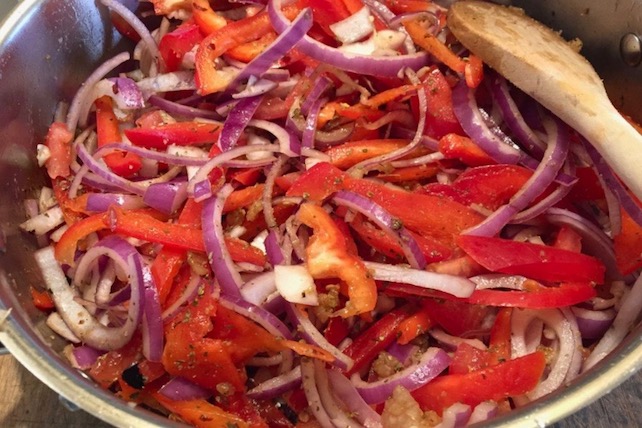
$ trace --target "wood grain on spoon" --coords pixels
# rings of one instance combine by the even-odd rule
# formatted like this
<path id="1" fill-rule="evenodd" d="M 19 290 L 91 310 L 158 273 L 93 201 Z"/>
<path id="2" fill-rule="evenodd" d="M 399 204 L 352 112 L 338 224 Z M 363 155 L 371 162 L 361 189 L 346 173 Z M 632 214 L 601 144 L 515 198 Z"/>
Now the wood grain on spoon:
<path id="1" fill-rule="evenodd" d="M 610 102 L 601 80 L 588 61 L 578 53 L 556 32 L 525 15 L 522 10 L 480 1 L 462 1 L 453 3 L 448 14 L 448 27 L 463 45 L 519 88 L 537 100 L 584 136 L 601 154 L 622 180 L 638 197 L 642 199 L 642 137 L 621 115 Z"/>

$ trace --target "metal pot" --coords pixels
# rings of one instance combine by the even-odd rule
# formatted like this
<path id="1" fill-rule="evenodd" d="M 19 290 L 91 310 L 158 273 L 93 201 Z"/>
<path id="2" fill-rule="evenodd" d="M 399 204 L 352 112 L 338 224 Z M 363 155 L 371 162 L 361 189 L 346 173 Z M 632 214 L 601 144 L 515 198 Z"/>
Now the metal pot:
<path id="1" fill-rule="evenodd" d="M 36 247 L 33 237 L 20 232 L 18 224 L 24 220 L 22 201 L 45 183 L 45 179 L 35 160 L 35 147 L 43 139 L 59 100 L 69 100 L 91 70 L 110 55 L 126 47 L 119 35 L 110 29 L 105 11 L 100 12 L 92 0 L 23 0 L 0 28 L 0 167 L 0 235 L 6 242 L 6 251 L 0 255 L 0 340 L 21 363 L 37 377 L 64 397 L 96 416 L 116 426 L 175 426 L 173 422 L 145 410 L 133 408 L 97 386 L 81 373 L 70 368 L 59 354 L 64 344 L 44 326 L 44 317 L 31 303 L 29 287 L 43 282 L 31 256 Z M 642 119 L 642 98 L 637 97 L 642 81 L 638 70 L 625 64 L 620 57 L 620 40 L 625 34 L 639 29 L 642 12 L 642 1 L 591 2 L 515 1 L 531 14 L 557 28 L 564 28 L 566 37 L 580 36 L 586 44 L 586 53 L 606 80 L 607 87 L 617 106 L 638 119 Z M 493 426 L 542 426 L 555 422 L 587 405 L 614 388 L 642 367 L 642 331 L 638 327 L 614 353 L 593 370 L 572 383 L 569 387 L 492 422 Z M 635 39 L 626 49 L 628 63 L 636 63 Z M 597 19 L 606 15 L 611 19 Z"/>

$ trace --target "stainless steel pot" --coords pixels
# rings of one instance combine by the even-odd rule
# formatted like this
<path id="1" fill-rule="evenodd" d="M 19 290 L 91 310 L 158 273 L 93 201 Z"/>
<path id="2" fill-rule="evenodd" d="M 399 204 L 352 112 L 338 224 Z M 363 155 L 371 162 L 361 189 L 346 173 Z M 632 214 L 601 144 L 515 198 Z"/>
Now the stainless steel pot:
<path id="1" fill-rule="evenodd" d="M 103 420 L 116 426 L 148 427 L 176 425 L 166 419 L 145 410 L 133 408 L 95 385 L 81 373 L 71 369 L 59 355 L 63 345 L 44 325 L 44 318 L 31 302 L 28 286 L 40 284 L 41 279 L 32 259 L 35 243 L 32 237 L 19 232 L 18 224 L 25 219 L 21 201 L 45 183 L 44 176 L 35 161 L 35 146 L 43 139 L 59 100 L 69 100 L 90 70 L 111 54 L 125 48 L 121 38 L 106 25 L 107 15 L 99 12 L 94 2 L 85 0 L 23 0 L 0 28 L 0 180 L 0 235 L 6 242 L 6 251 L 0 254 L 0 340 L 21 363 L 37 377 L 64 397 Z M 586 44 L 586 52 L 604 78 L 616 104 L 638 120 L 642 119 L 642 94 L 640 70 L 625 64 L 620 57 L 620 39 L 628 32 L 642 31 L 642 1 L 598 2 L 515 1 L 530 13 L 557 28 L 565 28 L 565 36 L 580 36 Z M 642 366 L 642 330 L 637 328 L 614 353 L 593 370 L 562 390 L 526 407 L 494 421 L 493 426 L 542 426 L 550 424 L 582 408 L 619 385 Z"/>

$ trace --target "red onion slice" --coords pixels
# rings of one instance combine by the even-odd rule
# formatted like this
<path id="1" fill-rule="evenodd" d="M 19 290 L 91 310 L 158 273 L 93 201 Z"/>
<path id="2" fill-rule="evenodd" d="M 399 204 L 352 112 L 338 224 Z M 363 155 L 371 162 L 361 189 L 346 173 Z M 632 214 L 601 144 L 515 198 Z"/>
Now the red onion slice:
<path id="1" fill-rule="evenodd" d="M 343 403 L 346 408 L 352 416 L 366 428 L 378 428 L 382 427 L 380 415 L 370 407 L 359 393 L 352 382 L 341 373 L 336 370 L 327 370 L 327 375 L 332 388 L 331 392 L 339 402 Z"/>
<path id="2" fill-rule="evenodd" d="M 443 410 L 442 421 L 436 428 L 458 428 L 466 426 L 471 414 L 471 406 L 461 403 L 456 403 Z"/>
<path id="3" fill-rule="evenodd" d="M 70 346 L 66 347 L 63 352 L 75 369 L 85 370 L 89 369 L 104 352 L 95 349 L 86 345 L 74 346 Z"/>
<path id="4" fill-rule="evenodd" d="M 365 265 L 372 274 L 375 280 L 408 284 L 423 288 L 441 291 L 457 297 L 465 298 L 470 296 L 473 292 L 475 288 L 475 284 L 466 278 L 453 275 L 432 272 L 409 268 L 401 266 L 365 261 Z"/>
<path id="5" fill-rule="evenodd" d="M 496 402 L 490 401 L 485 401 L 475 406 L 469 418 L 467 423 L 470 425 L 477 423 L 486 421 L 496 416 L 498 412 L 498 406 Z"/>
<path id="6" fill-rule="evenodd" d="M 149 186 L 144 193 L 143 200 L 146 205 L 166 214 L 173 214 L 183 205 L 187 198 L 187 182 L 184 178 L 183 180 L 175 180 L 164 183 L 155 183 Z"/>
<path id="7" fill-rule="evenodd" d="M 105 212 L 112 206 L 118 206 L 126 210 L 141 208 L 145 206 L 143 200 L 140 196 L 117 193 L 92 193 L 88 195 L 85 210 L 92 212 Z"/>
<path id="8" fill-rule="evenodd" d="M 221 296 L 220 301 L 221 305 L 251 320 L 265 328 L 269 333 L 278 338 L 282 338 L 292 340 L 293 336 L 288 327 L 277 317 L 261 307 L 248 302 L 239 298 L 228 296 Z"/>
<path id="9" fill-rule="evenodd" d="M 395 77 L 405 68 L 416 70 L 428 64 L 430 60 L 428 55 L 424 52 L 410 55 L 401 55 L 393 57 L 377 57 L 344 53 L 319 42 L 306 35 L 298 43 L 297 48 L 311 57 L 322 63 L 329 64 L 343 70 L 361 74 L 390 77 Z M 269 0 L 268 5 L 268 12 L 271 22 L 278 34 L 287 30 L 291 23 L 283 14 L 281 10 L 282 6 L 282 0 Z"/>
<path id="10" fill-rule="evenodd" d="M 572 307 L 571 310 L 575 316 L 582 338 L 587 339 L 601 339 L 612 324 L 615 317 L 616 313 L 613 309 L 603 310 L 595 310 L 578 307 Z"/>
<path id="11" fill-rule="evenodd" d="M 441 349 L 433 347 L 427 350 L 421 357 L 418 362 L 407 367 L 391 376 L 372 382 L 364 382 L 358 374 L 354 374 L 351 379 L 357 390 L 368 404 L 376 404 L 384 402 L 387 398 L 391 396 L 394 389 L 397 385 L 401 385 L 409 391 L 412 391 L 424 385 L 444 371 L 449 365 L 451 360 L 447 353 Z"/>
<path id="12" fill-rule="evenodd" d="M 158 291 L 150 270 L 147 265 L 142 268 L 143 274 L 144 298 L 144 306 L 142 324 L 142 352 L 146 359 L 152 362 L 160 362 L 163 354 L 164 334 L 163 323 L 161 315 L 161 308 Z"/>
<path id="13" fill-rule="evenodd" d="M 270 399 L 275 398 L 300 386 L 302 380 L 301 371 L 301 366 L 296 366 L 295 368 L 281 375 L 273 377 L 266 381 L 247 391 L 246 395 L 251 398 L 258 399 Z"/>
<path id="14" fill-rule="evenodd" d="M 211 396 L 211 392 L 197 385 L 182 377 L 174 377 L 158 389 L 158 392 L 162 395 L 174 401 L 184 401 L 200 399 L 206 399 Z"/>
<path id="15" fill-rule="evenodd" d="M 157 95 L 153 95 L 149 97 L 148 102 L 153 106 L 157 107 L 174 116 L 182 117 L 188 119 L 200 118 L 214 120 L 220 120 L 221 116 L 214 111 L 193 107 L 168 100 Z"/>
<path id="16" fill-rule="evenodd" d="M 262 95 L 240 99 L 229 113 L 225 121 L 219 137 L 218 144 L 222 151 L 226 152 L 235 147 L 241 135 L 247 126 L 261 102 L 263 98 Z"/>
<path id="17" fill-rule="evenodd" d="M 330 416 L 323 405 L 317 385 L 316 378 L 315 362 L 309 358 L 303 358 L 300 365 L 301 369 L 302 387 L 308 403 L 308 407 L 322 428 L 335 428 Z"/>
<path id="18" fill-rule="evenodd" d="M 76 292 L 68 283 L 64 273 L 55 258 L 53 246 L 36 251 L 35 258 L 43 274 L 44 280 L 51 292 L 58 312 L 69 327 L 84 343 L 98 350 L 116 350 L 128 343 L 141 321 L 144 308 L 142 261 L 140 256 L 132 246 L 117 236 L 109 236 L 96 245 L 111 249 L 117 256 L 114 260 L 120 264 L 122 269 L 130 273 L 130 280 L 131 296 L 128 307 L 128 315 L 124 324 L 119 327 L 106 327 L 88 312 L 86 308 L 76 301 Z"/>

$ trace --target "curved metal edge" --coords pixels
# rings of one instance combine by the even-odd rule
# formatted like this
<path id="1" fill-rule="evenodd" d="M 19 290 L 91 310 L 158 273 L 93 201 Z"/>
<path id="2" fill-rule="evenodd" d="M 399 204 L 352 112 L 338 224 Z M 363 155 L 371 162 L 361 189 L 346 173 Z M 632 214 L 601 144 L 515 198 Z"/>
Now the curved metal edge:
<path id="1" fill-rule="evenodd" d="M 108 423 L 118 427 L 154 428 L 163 427 L 181 427 L 185 425 L 173 422 L 162 416 L 140 408 L 116 398 L 108 391 L 102 389 L 69 366 L 64 366 L 60 361 L 49 358 L 38 350 L 49 347 L 37 334 L 21 324 L 16 315 L 9 312 L 5 320 L 0 320 L 0 340 L 18 362 L 43 383 L 62 397 L 76 404 L 86 412 Z M 43 0 L 21 0 L 6 18 L 0 20 L 0 45 L 6 43 L 22 22 L 42 4 Z M 11 310 L 5 306 L 0 302 L 0 310 Z"/>

